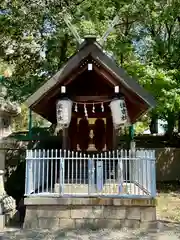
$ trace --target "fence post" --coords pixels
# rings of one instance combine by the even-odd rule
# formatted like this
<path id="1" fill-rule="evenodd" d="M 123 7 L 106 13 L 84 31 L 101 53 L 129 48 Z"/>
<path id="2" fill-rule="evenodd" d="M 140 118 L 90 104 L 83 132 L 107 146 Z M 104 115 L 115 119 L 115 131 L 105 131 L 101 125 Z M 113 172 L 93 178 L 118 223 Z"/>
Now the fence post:
<path id="1" fill-rule="evenodd" d="M 156 196 L 156 163 L 155 150 L 152 150 L 151 153 L 150 157 L 151 156 L 150 162 L 151 160 L 151 171 L 152 173 L 151 178 L 152 176 L 151 183 L 151 195 L 154 199 Z"/>
<path id="2" fill-rule="evenodd" d="M 96 188 L 97 186 L 97 191 L 100 192 L 103 190 L 103 162 L 98 160 L 97 162 L 96 160 L 96 181 L 97 179 L 96 183 L 97 181 L 97 185 Z"/>
<path id="3" fill-rule="evenodd" d="M 131 141 L 131 146 L 129 147 L 131 147 L 129 151 L 129 176 L 130 184 L 135 182 L 135 161 L 136 153 L 135 142 L 133 141 Z"/>
<path id="4" fill-rule="evenodd" d="M 135 157 L 136 156 L 135 168 L 134 177 L 134 182 L 135 182 L 139 185 L 141 185 L 141 173 L 140 175 L 141 171 L 141 164 L 142 160 L 141 162 L 142 154 L 142 150 L 137 150 L 136 153 Z"/>
<path id="5" fill-rule="evenodd" d="M 60 195 L 63 195 L 64 193 L 64 158 L 61 158 L 60 161 L 60 175 L 59 179 L 60 183 L 59 182 L 60 190 Z"/>
<path id="6" fill-rule="evenodd" d="M 88 194 L 90 195 L 94 190 L 94 184 L 95 184 L 94 182 L 95 178 L 94 180 L 95 175 L 94 172 L 95 174 L 94 164 L 94 160 L 92 159 L 88 159 Z"/>
<path id="7" fill-rule="evenodd" d="M 123 173 L 123 164 L 121 155 L 119 159 L 118 157 L 118 166 L 117 171 L 118 179 L 117 177 L 118 181 L 118 187 L 119 185 L 118 190 L 119 194 L 123 193 L 123 180 L 124 182 Z"/>
<path id="8" fill-rule="evenodd" d="M 32 163 L 33 165 L 33 160 L 31 159 L 32 157 L 32 150 L 29 151 L 28 149 L 26 152 L 26 169 L 25 184 L 25 195 L 30 195 L 33 191 L 33 168 Z"/>

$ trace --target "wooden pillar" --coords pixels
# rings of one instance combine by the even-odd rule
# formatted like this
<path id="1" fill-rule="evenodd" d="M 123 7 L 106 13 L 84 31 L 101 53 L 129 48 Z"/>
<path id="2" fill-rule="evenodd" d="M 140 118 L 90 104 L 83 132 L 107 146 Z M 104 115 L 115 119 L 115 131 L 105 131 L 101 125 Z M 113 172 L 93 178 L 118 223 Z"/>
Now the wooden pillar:
<path id="1" fill-rule="evenodd" d="M 32 135 L 32 111 L 33 110 L 29 109 L 29 114 L 28 121 L 29 119 L 28 126 L 29 130 L 28 128 L 29 131 L 29 136 L 31 139 Z"/>
<path id="2" fill-rule="evenodd" d="M 114 132 L 113 128 L 114 129 L 112 121 L 112 117 L 110 116 L 109 115 L 106 119 L 106 144 L 107 150 L 112 150 L 114 146 L 114 140 L 113 135 L 114 137 L 113 130 Z"/>
<path id="3" fill-rule="evenodd" d="M 76 116 L 72 116 L 71 122 L 69 127 L 68 130 L 68 148 L 74 151 L 78 150 L 77 149 L 77 137 L 78 139 L 77 135 L 78 137 L 77 133 L 78 135 L 77 128 L 77 118 Z"/>
<path id="4" fill-rule="evenodd" d="M 68 128 L 64 128 L 62 131 L 62 148 L 63 150 L 67 149 L 68 145 L 67 147 L 68 140 L 67 142 L 68 138 L 67 140 L 68 134 Z M 65 86 L 61 86 L 61 94 L 62 98 L 66 96 L 66 87 Z"/>
<path id="5" fill-rule="evenodd" d="M 118 135 L 118 130 L 114 128 L 114 126 L 112 123 L 113 129 L 113 149 L 117 149 L 118 147 L 117 137 Z M 118 85 L 114 87 L 114 92 L 116 97 L 119 96 L 120 90 L 119 91 L 119 86 Z"/>
<path id="6" fill-rule="evenodd" d="M 133 151 L 135 151 L 135 147 L 134 134 L 134 127 L 132 124 L 129 128 L 129 134 L 130 144 L 129 148 Z"/>
<path id="7" fill-rule="evenodd" d="M 64 149 L 62 150 L 67 149 L 67 130 L 65 127 L 62 132 L 62 147 Z"/>
<path id="8" fill-rule="evenodd" d="M 118 145 L 117 140 L 117 133 L 118 135 L 117 129 L 114 128 L 114 125 L 113 127 L 113 149 L 117 149 Z"/>

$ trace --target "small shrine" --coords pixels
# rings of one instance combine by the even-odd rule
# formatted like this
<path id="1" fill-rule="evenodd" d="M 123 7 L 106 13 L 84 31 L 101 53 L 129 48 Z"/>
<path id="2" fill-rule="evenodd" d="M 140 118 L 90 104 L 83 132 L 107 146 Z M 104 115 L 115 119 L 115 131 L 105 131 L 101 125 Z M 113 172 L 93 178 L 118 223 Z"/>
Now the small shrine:
<path id="1" fill-rule="evenodd" d="M 88 37 L 80 46 L 78 52 L 73 56 L 69 60 L 54 76 L 45 83 L 34 93 L 27 99 L 26 104 L 30 109 L 49 121 L 56 125 L 55 136 L 59 133 L 63 136 L 63 148 L 71 150 L 82 151 L 103 151 L 115 149 L 117 146 L 116 137 L 118 129 L 122 126 L 130 126 L 137 121 L 139 117 L 156 104 L 153 97 L 146 91 L 120 67 L 117 64 L 114 59 L 110 57 L 101 47 L 96 40 L 96 38 Z"/>
<path id="2" fill-rule="evenodd" d="M 156 196 L 155 169 L 155 152 L 151 150 L 123 149 L 118 146 L 117 134 L 122 126 L 132 126 L 138 119 L 142 115 L 155 105 L 154 98 L 133 79 L 105 52 L 100 44 L 92 37 L 87 37 L 80 45 L 78 50 L 62 67 L 58 72 L 27 99 L 26 104 L 30 109 L 49 121 L 54 127 L 54 135 L 57 140 L 55 146 L 49 142 L 46 147 L 36 145 L 35 147 L 26 151 L 26 169 L 25 198 L 26 212 L 24 227 L 29 228 L 36 226 L 47 228 L 57 227 L 63 229 L 67 229 L 93 226 L 102 228 L 111 227 L 138 227 L 145 221 L 151 222 L 156 220 L 156 209 L 154 200 Z M 52 139 L 48 135 L 46 138 Z"/>

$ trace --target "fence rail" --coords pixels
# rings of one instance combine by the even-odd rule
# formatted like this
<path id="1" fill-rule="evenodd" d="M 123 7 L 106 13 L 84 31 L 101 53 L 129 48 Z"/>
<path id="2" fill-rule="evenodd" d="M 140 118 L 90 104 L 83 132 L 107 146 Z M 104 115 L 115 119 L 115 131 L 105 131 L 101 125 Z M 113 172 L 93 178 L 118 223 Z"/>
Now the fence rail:
<path id="1" fill-rule="evenodd" d="M 155 150 L 138 150 L 134 151 L 120 150 L 109 152 L 103 152 L 99 154 L 83 154 L 78 152 L 57 150 L 34 149 L 36 150 L 27 150 L 26 155 L 26 172 L 25 195 L 28 196 L 35 196 L 39 195 L 48 196 L 90 196 L 129 197 L 156 197 L 155 160 Z"/>

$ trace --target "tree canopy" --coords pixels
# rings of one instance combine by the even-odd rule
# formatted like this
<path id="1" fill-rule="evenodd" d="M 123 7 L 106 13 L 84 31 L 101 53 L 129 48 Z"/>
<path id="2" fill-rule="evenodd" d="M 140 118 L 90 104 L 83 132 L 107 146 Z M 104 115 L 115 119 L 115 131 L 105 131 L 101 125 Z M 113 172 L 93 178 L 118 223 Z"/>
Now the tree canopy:
<path id="1" fill-rule="evenodd" d="M 16 101 L 22 102 L 46 79 L 53 75 L 70 56 L 74 53 L 77 48 L 77 43 L 65 23 L 63 18 L 65 12 L 69 13 L 72 17 L 71 22 L 82 38 L 86 35 L 93 34 L 100 38 L 116 14 L 121 19 L 107 39 L 105 46 L 106 50 L 112 53 L 119 64 L 126 69 L 129 74 L 138 79 L 141 84 L 154 95 L 157 101 L 157 107 L 150 114 L 151 117 L 167 119 L 171 130 L 180 114 L 180 93 L 179 86 L 180 78 L 179 74 L 180 64 L 180 2 L 177 0 L 136 0 L 132 1 L 128 0 L 123 1 L 113 0 L 101 0 L 97 1 L 93 0 L 66 0 L 62 1 L 56 0 L 12 0 L 10 1 L 2 0 L 0 4 L 0 65 L 6 65 L 11 66 L 13 74 L 9 80 L 9 87 L 10 93 Z"/>

